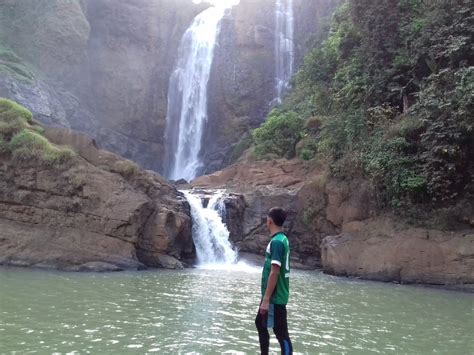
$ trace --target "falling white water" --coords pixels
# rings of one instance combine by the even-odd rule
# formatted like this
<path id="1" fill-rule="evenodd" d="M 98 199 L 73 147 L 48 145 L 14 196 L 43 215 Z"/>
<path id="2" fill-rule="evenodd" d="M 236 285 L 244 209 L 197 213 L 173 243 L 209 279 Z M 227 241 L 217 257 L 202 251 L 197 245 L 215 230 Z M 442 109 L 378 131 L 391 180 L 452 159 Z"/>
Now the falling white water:
<path id="1" fill-rule="evenodd" d="M 294 34 L 294 25 L 293 0 L 276 0 L 275 15 L 275 47 L 276 69 L 276 102 L 281 104 L 282 97 L 285 91 L 289 86 L 293 72 L 294 60 L 294 44 L 293 40 Z"/>
<path id="2" fill-rule="evenodd" d="M 193 239 L 196 249 L 198 264 L 202 266 L 210 265 L 214 266 L 219 265 L 222 267 L 236 263 L 238 255 L 236 250 L 232 246 L 229 240 L 229 232 L 219 212 L 225 210 L 225 206 L 224 202 L 225 194 L 221 191 L 215 191 L 213 195 L 210 199 L 206 207 L 204 207 L 201 197 L 192 193 L 191 191 L 183 191 L 183 192 L 191 207 L 191 213 L 193 221 Z"/>
<path id="3" fill-rule="evenodd" d="M 166 174 L 171 180 L 185 179 L 189 181 L 194 179 L 203 165 L 200 158 L 201 144 L 204 128 L 207 118 L 207 88 L 216 44 L 220 28 L 220 23 L 230 3 L 226 1 L 205 10 L 198 15 L 182 37 L 178 54 L 178 61 L 174 71 L 170 78 L 168 94 L 167 128 L 166 135 L 168 142 L 168 166 Z"/>

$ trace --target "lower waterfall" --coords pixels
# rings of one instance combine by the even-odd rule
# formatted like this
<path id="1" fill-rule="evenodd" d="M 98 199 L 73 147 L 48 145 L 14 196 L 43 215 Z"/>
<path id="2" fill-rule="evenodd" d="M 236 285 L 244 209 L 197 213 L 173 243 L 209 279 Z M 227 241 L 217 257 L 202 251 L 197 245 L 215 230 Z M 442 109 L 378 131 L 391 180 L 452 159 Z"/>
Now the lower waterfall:
<path id="1" fill-rule="evenodd" d="M 233 247 L 229 239 L 230 232 L 222 219 L 225 218 L 225 203 L 224 205 L 225 193 L 222 191 L 213 191 L 206 206 L 200 195 L 195 194 L 191 191 L 182 191 L 191 207 L 191 213 L 193 221 L 193 239 L 196 249 L 198 266 L 209 265 L 232 265 L 236 263 L 238 258 L 238 253 Z"/>

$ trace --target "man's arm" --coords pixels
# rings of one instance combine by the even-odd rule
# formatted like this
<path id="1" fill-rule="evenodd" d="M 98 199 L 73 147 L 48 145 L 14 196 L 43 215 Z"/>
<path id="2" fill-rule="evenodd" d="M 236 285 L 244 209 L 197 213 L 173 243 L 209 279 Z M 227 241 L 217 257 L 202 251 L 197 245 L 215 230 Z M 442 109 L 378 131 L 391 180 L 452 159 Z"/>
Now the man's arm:
<path id="1" fill-rule="evenodd" d="M 271 269 L 271 270 L 268 281 L 266 291 L 261 304 L 260 307 L 260 313 L 264 314 L 268 312 L 270 299 L 276 286 L 280 270 L 280 266 L 277 264 L 272 264 Z"/>

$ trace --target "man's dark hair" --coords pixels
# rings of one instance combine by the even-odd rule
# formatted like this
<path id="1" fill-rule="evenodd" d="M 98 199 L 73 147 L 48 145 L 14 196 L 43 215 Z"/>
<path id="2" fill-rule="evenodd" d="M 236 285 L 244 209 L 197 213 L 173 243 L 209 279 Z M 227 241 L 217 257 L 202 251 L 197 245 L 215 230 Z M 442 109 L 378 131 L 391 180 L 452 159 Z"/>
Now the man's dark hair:
<path id="1" fill-rule="evenodd" d="M 284 223 L 287 217 L 287 212 L 283 209 L 279 207 L 273 207 L 275 208 L 271 208 L 268 214 L 268 217 L 270 217 L 276 225 L 280 227 L 283 226 Z"/>

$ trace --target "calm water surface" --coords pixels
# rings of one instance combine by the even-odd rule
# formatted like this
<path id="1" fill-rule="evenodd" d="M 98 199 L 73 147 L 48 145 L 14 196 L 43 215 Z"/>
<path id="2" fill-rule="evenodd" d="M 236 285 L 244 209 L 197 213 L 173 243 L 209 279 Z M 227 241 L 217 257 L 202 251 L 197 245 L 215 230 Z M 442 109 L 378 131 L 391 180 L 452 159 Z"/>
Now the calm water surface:
<path id="1" fill-rule="evenodd" d="M 260 269 L 226 271 L 221 270 L 154 271 L 104 274 L 76 274 L 10 269 L 0 269 L 0 354 L 41 354 L 143 354 L 147 353 L 168 354 L 256 354 L 258 341 L 253 322 L 259 299 Z M 474 354 L 473 295 L 432 289 L 355 281 L 330 277 L 316 272 L 294 272 L 291 281 L 291 298 L 289 308 L 289 324 L 296 354 Z M 271 349 L 278 354 L 277 343 L 273 340 Z"/>

